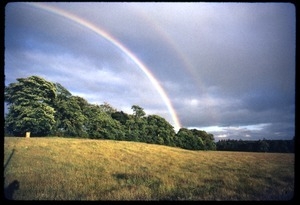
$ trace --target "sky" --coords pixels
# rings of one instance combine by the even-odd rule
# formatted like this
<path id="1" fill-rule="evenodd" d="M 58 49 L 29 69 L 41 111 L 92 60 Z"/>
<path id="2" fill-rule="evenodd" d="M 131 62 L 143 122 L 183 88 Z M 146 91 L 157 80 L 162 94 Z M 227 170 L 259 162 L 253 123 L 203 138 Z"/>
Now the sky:
<path id="1" fill-rule="evenodd" d="M 8 3 L 5 8 L 5 56 L 4 63 L 5 85 L 15 82 L 17 78 L 23 78 L 36 75 L 55 83 L 60 83 L 74 95 L 85 98 L 89 103 L 98 104 L 108 103 L 116 109 L 132 114 L 131 105 L 138 105 L 143 108 L 147 115 L 155 114 L 164 117 L 177 131 L 181 127 L 203 130 L 213 134 L 216 141 L 226 139 L 249 140 L 270 139 L 292 139 L 295 134 L 295 49 L 296 42 L 295 15 L 295 5 L 288 3 L 126 3 L 104 3 L 100 2 L 84 3 L 18 3 Z"/>

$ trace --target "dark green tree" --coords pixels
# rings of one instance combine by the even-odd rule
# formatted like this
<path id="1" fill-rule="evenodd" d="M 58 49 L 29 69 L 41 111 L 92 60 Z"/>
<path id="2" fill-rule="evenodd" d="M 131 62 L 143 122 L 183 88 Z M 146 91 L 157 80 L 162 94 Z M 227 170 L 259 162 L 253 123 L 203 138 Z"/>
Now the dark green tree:
<path id="1" fill-rule="evenodd" d="M 175 146 L 174 137 L 175 139 L 175 132 L 172 125 L 163 118 L 157 115 L 150 115 L 146 117 L 147 121 L 146 133 L 145 133 L 144 137 L 146 137 L 146 142 L 148 142 L 158 144 L 162 144 L 171 146 Z"/>
<path id="2" fill-rule="evenodd" d="M 186 128 L 181 128 L 176 135 L 174 139 L 175 145 L 186 149 L 197 150 L 215 150 L 216 148 L 216 142 L 215 144 L 213 135 L 201 130 L 193 129 L 190 130 Z"/>
<path id="3" fill-rule="evenodd" d="M 59 83 L 55 83 L 56 91 L 57 98 L 61 99 L 59 100 L 63 99 L 67 99 L 71 97 L 72 95 L 68 90 Z"/>
<path id="4" fill-rule="evenodd" d="M 111 116 L 112 118 L 118 121 L 123 125 L 125 125 L 127 120 L 129 120 L 129 115 L 125 113 L 122 111 L 118 111 L 111 114 Z"/>
<path id="5" fill-rule="evenodd" d="M 45 136 L 51 134 L 52 130 L 55 125 L 55 116 L 54 118 L 55 111 L 53 107 L 56 96 L 56 87 L 53 83 L 49 82 L 42 78 L 37 76 L 33 76 L 26 78 L 19 78 L 16 83 L 12 83 L 5 87 L 5 101 L 7 102 L 9 111 L 5 119 L 5 127 L 8 132 L 16 136 L 23 136 L 25 132 L 30 131 L 32 136 Z"/>
<path id="6" fill-rule="evenodd" d="M 55 134 L 59 136 L 85 137 L 87 136 L 87 133 L 84 126 L 84 123 L 87 119 L 83 113 L 79 104 L 78 99 L 78 98 L 71 96 L 69 97 L 59 94 L 56 101 L 55 106 L 56 114 L 55 112 L 56 125 L 54 133 Z"/>
<path id="7" fill-rule="evenodd" d="M 268 152 L 269 150 L 269 146 L 268 142 L 264 139 L 263 140 L 259 140 L 258 143 L 258 151 L 261 152 Z"/>
<path id="8" fill-rule="evenodd" d="M 137 118 L 140 118 L 146 115 L 146 113 L 145 113 L 143 108 L 137 105 L 134 105 L 130 108 L 133 110 L 133 114 L 137 120 Z"/>
<path id="9" fill-rule="evenodd" d="M 202 145 L 198 144 L 199 147 L 201 147 L 201 149 L 208 150 L 214 150 L 216 149 L 216 145 L 214 141 L 214 137 L 213 135 L 202 130 L 193 129 L 190 131 L 192 131 L 194 136 L 200 138 L 202 142 Z"/>
<path id="10" fill-rule="evenodd" d="M 177 136 L 180 139 L 181 147 L 186 149 L 195 150 L 200 149 L 199 144 L 203 143 L 201 142 L 199 138 L 195 137 L 194 136 L 192 131 L 186 128 L 182 128 L 178 131 Z"/>
<path id="11" fill-rule="evenodd" d="M 101 104 L 100 107 L 101 111 L 105 112 L 105 113 L 109 114 L 116 113 L 114 112 L 118 111 L 109 104 L 110 103 L 104 102 L 104 104 Z"/>
<path id="12" fill-rule="evenodd" d="M 69 91 L 60 84 L 56 82 L 56 98 L 54 103 L 54 107 L 56 111 L 55 115 L 56 125 L 54 131 L 53 129 L 53 134 L 60 136 L 84 137 L 87 137 L 87 133 L 84 126 L 84 122 L 87 120 L 83 112 L 82 104 L 87 103 L 83 98 L 77 96 L 73 96 Z"/>
<path id="13" fill-rule="evenodd" d="M 127 116 L 128 118 L 125 123 L 126 136 L 126 140 L 131 141 L 146 142 L 144 137 L 146 133 L 147 120 L 143 117 L 147 114 L 142 110 L 144 109 L 137 105 L 133 105 L 131 108 L 133 111 L 133 115 L 129 115 Z"/>
<path id="14" fill-rule="evenodd" d="M 101 112 L 99 105 L 85 104 L 84 105 L 84 101 L 83 100 L 81 105 L 84 111 L 83 111 L 85 116 L 87 120 L 85 121 L 84 126 L 87 132 L 88 137 L 91 138 L 101 138 L 100 133 L 99 135 L 100 127 L 100 123 L 98 123 L 98 116 Z"/>
<path id="15" fill-rule="evenodd" d="M 105 139 L 124 140 L 125 138 L 125 133 L 124 128 L 120 122 L 116 120 L 113 119 L 108 113 L 104 112 L 103 111 L 101 107 L 97 105 L 89 105 L 85 112 L 85 115 L 87 119 L 85 126 L 86 129 L 89 137 L 95 139 Z"/>
<path id="16" fill-rule="evenodd" d="M 145 142 L 146 142 L 144 137 L 146 133 L 147 120 L 144 118 L 136 118 L 135 116 L 129 115 L 129 119 L 127 120 L 125 124 L 126 134 L 126 140 L 132 141 Z"/>
<path id="17" fill-rule="evenodd" d="M 123 140 L 125 136 L 125 132 L 123 131 L 122 126 L 119 122 L 111 118 L 111 116 L 106 113 L 100 113 L 95 120 L 96 121 L 100 138 L 107 139 L 119 140 Z"/>

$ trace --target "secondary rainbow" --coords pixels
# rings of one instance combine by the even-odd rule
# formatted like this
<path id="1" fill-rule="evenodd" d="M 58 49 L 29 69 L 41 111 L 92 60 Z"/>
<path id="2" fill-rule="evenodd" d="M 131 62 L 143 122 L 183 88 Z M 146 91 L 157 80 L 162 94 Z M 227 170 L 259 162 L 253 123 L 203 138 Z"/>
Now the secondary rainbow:
<path id="1" fill-rule="evenodd" d="M 150 71 L 132 52 L 110 34 L 104 31 L 98 27 L 91 23 L 73 14 L 61 9 L 48 5 L 50 4 L 38 3 L 28 3 L 28 4 L 40 9 L 44 10 L 63 17 L 68 19 L 94 32 L 107 40 L 122 51 L 124 53 L 144 72 L 161 97 L 163 101 L 167 107 L 173 121 L 175 130 L 179 130 L 181 126 L 179 119 L 171 103 L 171 102 L 166 93 L 162 87 Z"/>
<path id="2" fill-rule="evenodd" d="M 131 7 L 135 13 L 140 17 L 138 18 L 142 18 L 147 25 L 148 26 L 158 34 L 172 49 L 177 55 L 183 64 L 185 69 L 190 73 L 190 75 L 197 85 L 198 85 L 197 90 L 198 88 L 200 94 L 203 95 L 203 93 L 206 93 L 206 91 L 201 81 L 201 80 L 198 79 L 199 77 L 197 70 L 188 57 L 182 50 L 168 32 L 161 27 L 159 22 L 158 22 L 149 14 L 145 11 L 144 7 L 141 6 L 136 4 L 129 4 L 133 7 Z"/>

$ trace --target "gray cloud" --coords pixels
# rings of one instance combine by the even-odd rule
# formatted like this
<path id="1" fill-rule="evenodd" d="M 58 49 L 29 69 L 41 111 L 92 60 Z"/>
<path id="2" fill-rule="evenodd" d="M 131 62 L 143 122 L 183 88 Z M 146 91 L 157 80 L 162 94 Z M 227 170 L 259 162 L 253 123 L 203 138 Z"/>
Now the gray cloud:
<path id="1" fill-rule="evenodd" d="M 49 3 L 51 5 L 76 15 L 109 33 L 117 39 L 144 63 L 166 91 L 184 127 L 215 127 L 214 136 L 226 136 L 232 138 L 246 137 L 253 139 L 265 137 L 288 138 L 294 136 L 295 104 L 295 7 L 291 4 L 267 3 L 263 4 L 201 3 L 182 3 L 176 4 L 162 3 Z M 6 84 L 13 82 L 16 78 L 39 75 L 54 82 L 59 82 L 76 95 L 81 95 L 91 102 L 96 103 L 108 102 L 117 108 L 130 112 L 131 104 L 139 104 L 150 114 L 160 114 L 172 123 L 172 119 L 159 95 L 147 77 L 128 56 L 102 37 L 67 19 L 23 3 L 13 3 L 6 6 L 5 47 L 5 68 Z M 251 129 L 251 125 L 264 124 L 260 129 Z"/>

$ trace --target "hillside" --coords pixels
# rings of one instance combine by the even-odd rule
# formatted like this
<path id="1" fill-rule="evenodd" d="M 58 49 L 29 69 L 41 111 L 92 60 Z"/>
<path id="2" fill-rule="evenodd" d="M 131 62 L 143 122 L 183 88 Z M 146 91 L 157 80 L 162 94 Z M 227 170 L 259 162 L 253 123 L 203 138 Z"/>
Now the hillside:
<path id="1" fill-rule="evenodd" d="M 4 137 L 4 171 L 6 196 L 18 200 L 287 200 L 293 198 L 294 182 L 294 154 L 272 153 L 232 152 L 224 151 L 192 151 L 166 146 L 124 141 L 82 139 L 50 137 L 38 138 L 26 138 Z"/>

